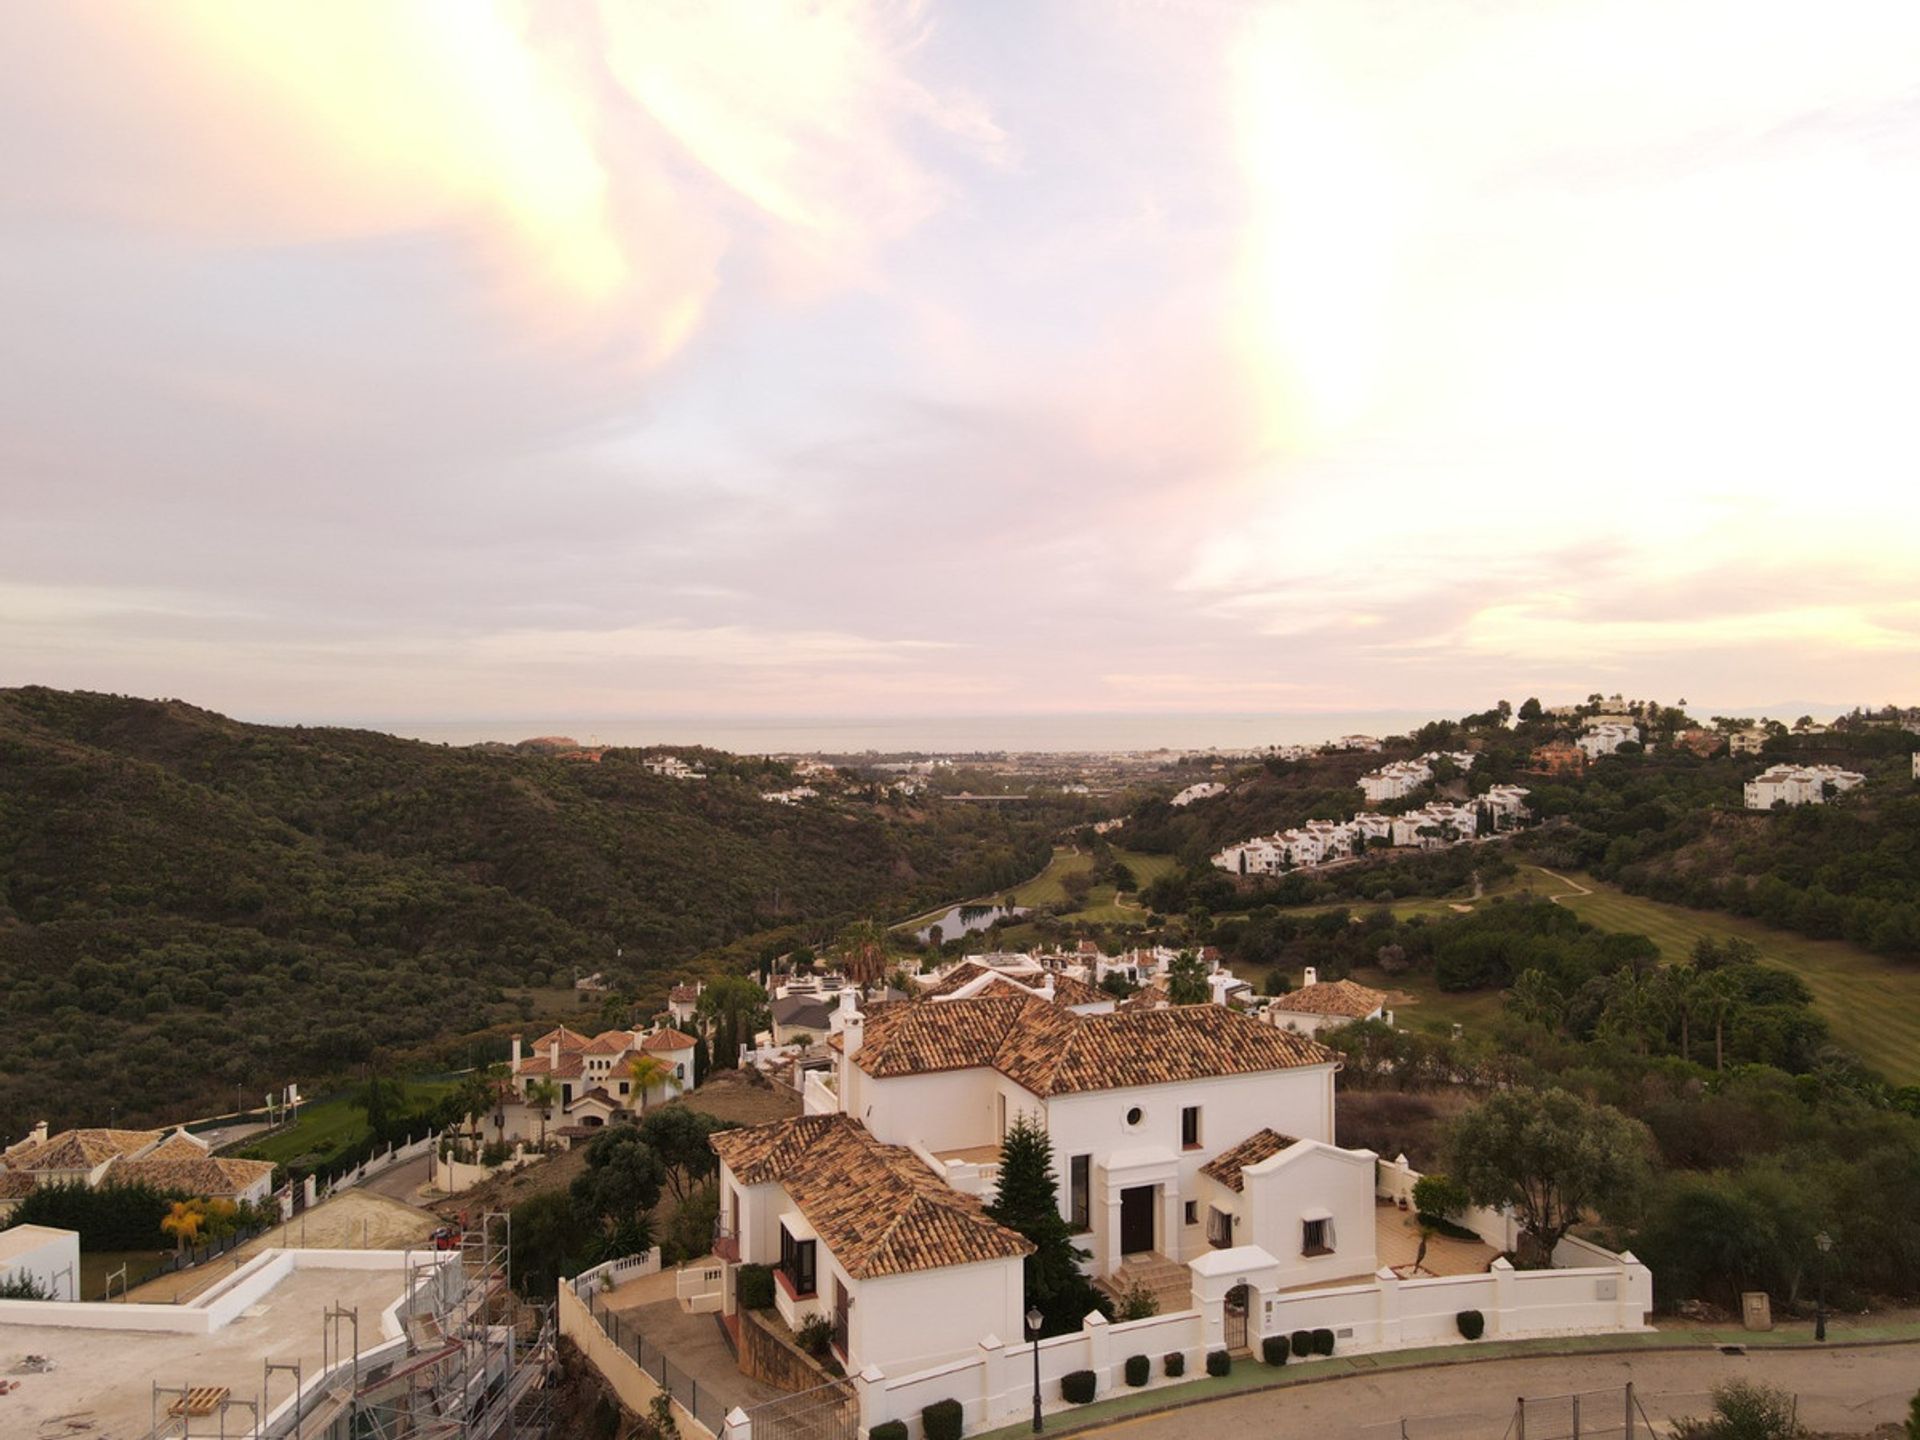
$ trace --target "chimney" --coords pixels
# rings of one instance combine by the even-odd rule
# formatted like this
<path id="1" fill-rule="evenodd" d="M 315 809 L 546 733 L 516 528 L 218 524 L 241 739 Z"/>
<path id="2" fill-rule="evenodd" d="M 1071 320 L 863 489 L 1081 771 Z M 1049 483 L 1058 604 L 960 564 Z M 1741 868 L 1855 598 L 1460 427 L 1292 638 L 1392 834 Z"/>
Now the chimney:
<path id="1" fill-rule="evenodd" d="M 47 1121 L 43 1119 L 36 1124 L 29 1137 L 30 1142 L 36 1144 L 43 1144 L 49 1139 L 49 1126 Z"/>
<path id="2" fill-rule="evenodd" d="M 1315 967 L 1311 966 L 1304 967 L 1303 987 L 1311 986 L 1317 983 L 1317 971 Z"/>
<path id="3" fill-rule="evenodd" d="M 858 994 L 855 988 L 849 987 L 840 990 L 838 998 L 838 1008 L 841 1016 L 845 1017 L 857 1014 L 858 1006 Z"/>
<path id="4" fill-rule="evenodd" d="M 511 1067 L 514 1072 L 518 1072 L 522 1062 L 522 1054 L 523 1036 L 517 1033 L 512 1036 L 511 1047 Z"/>
<path id="5" fill-rule="evenodd" d="M 549 1056 L 550 1074 L 557 1073 L 560 1057 L 560 1043 L 557 1035 L 549 1042 Z"/>
<path id="6" fill-rule="evenodd" d="M 1050 1000 L 1054 999 L 1056 991 L 1054 974 L 1048 970 L 1043 976 L 1038 992 L 1041 997 Z"/>

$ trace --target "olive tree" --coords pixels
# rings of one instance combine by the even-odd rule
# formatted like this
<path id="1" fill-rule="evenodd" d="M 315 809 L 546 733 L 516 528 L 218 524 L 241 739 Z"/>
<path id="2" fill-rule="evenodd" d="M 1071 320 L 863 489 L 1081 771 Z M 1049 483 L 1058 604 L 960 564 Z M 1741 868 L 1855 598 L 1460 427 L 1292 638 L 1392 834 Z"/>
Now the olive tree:
<path id="1" fill-rule="evenodd" d="M 1450 1175 L 1464 1187 L 1475 1205 L 1513 1205 L 1525 1228 L 1522 1262 L 1545 1267 L 1558 1243 L 1587 1210 L 1619 1209 L 1638 1197 L 1646 1181 L 1650 1137 L 1643 1126 L 1611 1107 L 1591 1103 L 1562 1089 L 1514 1090 L 1497 1093 L 1461 1119 L 1451 1140 Z"/>

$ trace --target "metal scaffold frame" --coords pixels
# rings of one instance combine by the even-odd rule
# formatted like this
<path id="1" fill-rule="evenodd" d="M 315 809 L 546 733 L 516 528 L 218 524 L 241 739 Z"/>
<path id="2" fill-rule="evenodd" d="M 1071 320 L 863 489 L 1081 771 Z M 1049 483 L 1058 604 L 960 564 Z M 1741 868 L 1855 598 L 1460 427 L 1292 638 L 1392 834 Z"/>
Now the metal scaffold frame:
<path id="1" fill-rule="evenodd" d="M 551 1440 L 552 1377 L 557 1373 L 554 1307 L 525 1301 L 511 1290 L 511 1220 L 505 1212 L 489 1212 L 459 1235 L 457 1258 L 443 1249 L 405 1256 L 405 1301 L 398 1310 L 407 1343 L 402 1355 L 375 1343 L 375 1359 L 363 1360 L 361 1313 L 333 1303 L 322 1314 L 322 1363 L 313 1380 L 328 1379 L 291 1414 L 269 1426 L 276 1374 L 300 1396 L 306 1377 L 300 1364 L 264 1361 L 259 1396 L 233 1396 L 221 1388 L 153 1383 L 151 1440 L 329 1440 L 338 1434 L 360 1440 Z"/>

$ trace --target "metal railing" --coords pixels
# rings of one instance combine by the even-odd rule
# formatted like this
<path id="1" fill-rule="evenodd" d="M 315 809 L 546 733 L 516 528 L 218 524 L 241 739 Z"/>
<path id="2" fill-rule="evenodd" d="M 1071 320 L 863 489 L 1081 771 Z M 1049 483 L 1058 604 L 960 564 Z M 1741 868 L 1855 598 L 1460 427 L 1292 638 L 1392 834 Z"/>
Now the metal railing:
<path id="1" fill-rule="evenodd" d="M 728 1406 L 723 1396 L 709 1385 L 702 1385 L 698 1377 L 675 1363 L 662 1349 L 648 1340 L 633 1322 L 599 1304 L 595 1298 L 588 1297 L 589 1312 L 605 1334 L 623 1353 L 629 1355 L 654 1382 L 701 1425 L 716 1437 L 725 1434 Z"/>

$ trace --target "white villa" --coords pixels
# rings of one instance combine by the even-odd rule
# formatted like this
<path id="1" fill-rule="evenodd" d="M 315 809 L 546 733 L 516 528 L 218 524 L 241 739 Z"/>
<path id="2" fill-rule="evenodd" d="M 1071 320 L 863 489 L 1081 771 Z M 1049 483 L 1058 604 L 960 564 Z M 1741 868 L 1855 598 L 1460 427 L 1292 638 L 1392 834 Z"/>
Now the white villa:
<path id="1" fill-rule="evenodd" d="M 1228 787 L 1222 783 L 1209 781 L 1196 783 L 1183 789 L 1172 797 L 1169 803 L 1175 807 L 1185 807 L 1197 801 L 1209 798 L 1226 792 Z"/>
<path id="2" fill-rule="evenodd" d="M 642 761 L 644 768 L 654 774 L 673 779 L 699 781 L 708 778 L 705 773 L 676 756 L 670 754 L 646 756 Z"/>
<path id="3" fill-rule="evenodd" d="M 1354 751 L 1376 753 L 1382 749 L 1382 743 L 1378 738 L 1355 734 L 1343 736 L 1328 742 L 1324 748 L 1331 751 Z"/>
<path id="4" fill-rule="evenodd" d="M 76 1184 L 91 1189 L 108 1184 L 147 1184 L 159 1189 L 236 1202 L 263 1202 L 271 1192 L 272 1162 L 215 1157 L 206 1142 L 184 1130 L 76 1129 L 50 1135 L 43 1121 L 26 1138 L 0 1152 L 0 1219 L 12 1211 L 23 1197 L 41 1185 Z"/>
<path id="5" fill-rule="evenodd" d="M 1057 1404 L 1062 1373 L 1092 1368 L 1101 1393 L 1118 1391 L 1125 1357 L 1146 1354 L 1183 1353 L 1193 1374 L 1208 1349 L 1246 1350 L 1264 1335 L 1326 1326 L 1344 1352 L 1458 1340 L 1455 1315 L 1479 1308 L 1492 1335 L 1639 1329 L 1651 1304 L 1650 1274 L 1636 1260 L 1570 1241 L 1556 1254 L 1570 1269 L 1520 1273 L 1499 1255 L 1516 1243 L 1511 1216 L 1478 1211 L 1460 1217 L 1482 1240 L 1441 1239 L 1424 1251 L 1397 1199 L 1417 1177 L 1401 1162 L 1338 1146 L 1333 1129 L 1337 1055 L 1304 1034 L 1217 1004 L 1083 1013 L 988 973 L 983 993 L 891 1004 L 866 1017 L 846 991 L 835 1017 L 833 1080 L 807 1086 L 807 1115 L 712 1137 L 719 1160 L 718 1304 L 732 1314 L 742 1264 L 775 1269 L 774 1308 L 794 1328 L 824 1316 L 859 1403 L 863 1428 L 900 1418 L 917 1437 L 920 1409 L 935 1400 L 958 1399 L 969 1431 L 1007 1423 L 1027 1413 L 1036 1358 L 1048 1400 Z M 1059 1203 L 1096 1281 L 1116 1292 L 1143 1284 L 1161 1299 L 1160 1314 L 1125 1324 L 1090 1315 L 1081 1331 L 1024 1346 L 1023 1238 L 988 1218 L 982 1206 L 997 1190 L 1001 1139 L 1019 1116 L 1035 1118 L 1051 1137 Z"/>
<path id="6" fill-rule="evenodd" d="M 1730 732 L 1728 736 L 1729 754 L 1734 755 L 1759 754 L 1771 736 L 1771 732 L 1763 726 L 1754 726 Z"/>
<path id="7" fill-rule="evenodd" d="M 603 1126 L 617 1116 L 639 1114 L 646 1106 L 673 1097 L 693 1083 L 693 1057 L 697 1037 L 667 1027 L 651 1031 L 611 1030 L 589 1037 L 562 1026 L 540 1037 L 526 1050 L 519 1035 L 513 1036 L 508 1087 L 514 1099 L 494 1114 L 499 1139 L 534 1140 L 558 1122 L 561 1135 L 574 1135 Z M 643 1092 L 633 1076 L 634 1062 L 642 1056 L 652 1057 L 668 1068 L 666 1077 Z M 557 1092 L 551 1105 L 539 1106 L 530 1094 L 533 1084 L 550 1080 Z"/>
<path id="8" fill-rule="evenodd" d="M 760 797 L 763 801 L 788 805 L 794 805 L 806 800 L 818 797 L 820 792 L 814 787 L 807 785 L 799 785 L 784 790 L 763 792 Z"/>
<path id="9" fill-rule="evenodd" d="M 1389 1026 L 1393 1025 L 1393 1012 L 1386 1008 L 1387 994 L 1347 979 L 1320 983 L 1315 967 L 1305 967 L 1301 986 L 1268 1002 L 1262 1016 L 1267 1022 L 1311 1038 L 1358 1020 L 1380 1020 Z"/>
<path id="10" fill-rule="evenodd" d="M 1477 800 L 1462 804 L 1440 801 L 1394 816 L 1364 811 L 1343 822 L 1322 820 L 1226 846 L 1212 857 L 1213 866 L 1240 875 L 1281 874 L 1291 870 L 1317 867 L 1363 854 L 1371 844 L 1381 841 L 1396 847 L 1430 848 L 1473 840 L 1482 832 L 1482 807 L 1489 833 L 1518 826 L 1528 817 L 1527 788 L 1496 784 Z"/>
<path id="11" fill-rule="evenodd" d="M 1594 725 L 1574 740 L 1589 761 L 1614 753 L 1625 743 L 1640 741 L 1640 731 L 1636 725 L 1607 722 Z"/>
<path id="12" fill-rule="evenodd" d="M 1825 803 L 1827 786 L 1831 785 L 1836 793 L 1843 793 L 1863 785 L 1866 777 L 1862 774 L 1827 765 L 1800 765 L 1778 764 L 1767 769 L 1744 785 L 1744 806 L 1751 810 L 1767 810 Z"/>

